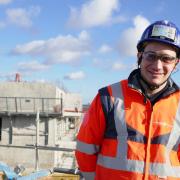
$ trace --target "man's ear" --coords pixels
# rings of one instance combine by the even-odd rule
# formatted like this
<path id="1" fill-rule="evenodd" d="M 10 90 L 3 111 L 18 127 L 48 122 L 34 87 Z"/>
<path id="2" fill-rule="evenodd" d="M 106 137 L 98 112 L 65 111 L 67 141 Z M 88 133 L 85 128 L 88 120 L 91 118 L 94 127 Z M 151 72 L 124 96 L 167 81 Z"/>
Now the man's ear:
<path id="1" fill-rule="evenodd" d="M 142 60 L 142 52 L 138 52 L 137 55 L 137 64 L 139 68 Z"/>
<path id="2" fill-rule="evenodd" d="M 142 57 L 142 52 L 138 52 L 137 55 L 137 57 L 138 59 Z"/>

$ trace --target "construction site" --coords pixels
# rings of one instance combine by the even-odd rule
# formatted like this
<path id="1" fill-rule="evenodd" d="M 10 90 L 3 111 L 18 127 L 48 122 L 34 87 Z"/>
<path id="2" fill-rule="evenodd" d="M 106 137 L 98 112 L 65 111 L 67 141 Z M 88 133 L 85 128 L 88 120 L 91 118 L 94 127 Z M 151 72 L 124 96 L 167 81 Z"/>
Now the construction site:
<path id="1" fill-rule="evenodd" d="M 69 169 L 75 169 L 77 166 L 74 154 L 76 143 L 76 135 L 83 116 L 82 103 L 82 98 L 80 94 L 68 93 L 59 88 L 54 85 L 46 83 L 28 82 L 21 82 L 18 76 L 17 76 L 14 82 L 0 82 L 0 147 L 1 148 L 0 157 L 1 162 L 4 162 L 11 167 L 24 167 L 26 174 L 44 169 L 62 168 Z"/>

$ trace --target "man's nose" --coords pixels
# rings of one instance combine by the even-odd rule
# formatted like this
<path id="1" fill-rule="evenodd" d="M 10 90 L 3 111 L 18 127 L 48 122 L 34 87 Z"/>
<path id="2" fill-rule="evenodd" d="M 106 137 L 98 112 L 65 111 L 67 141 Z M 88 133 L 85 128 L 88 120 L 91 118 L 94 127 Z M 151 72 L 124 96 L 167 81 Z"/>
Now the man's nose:
<path id="1" fill-rule="evenodd" d="M 159 69 L 163 67 L 163 63 L 160 58 L 161 57 L 157 57 L 153 64 L 155 65 L 153 66 Z"/>

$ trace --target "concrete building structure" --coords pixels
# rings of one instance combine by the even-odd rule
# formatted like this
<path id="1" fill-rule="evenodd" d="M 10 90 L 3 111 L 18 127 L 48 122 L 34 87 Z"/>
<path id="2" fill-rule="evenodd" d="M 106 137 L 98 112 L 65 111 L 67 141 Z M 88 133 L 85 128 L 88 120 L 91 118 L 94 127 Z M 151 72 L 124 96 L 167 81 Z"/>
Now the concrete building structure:
<path id="1" fill-rule="evenodd" d="M 0 159 L 14 168 L 17 164 L 23 164 L 26 168 L 33 169 L 39 169 L 56 167 L 62 165 L 62 157 L 64 157 L 64 153 L 69 153 L 68 157 L 73 156 L 73 149 L 75 146 L 74 138 L 78 127 L 77 125 L 80 121 L 82 113 L 82 100 L 79 94 L 75 94 L 67 93 L 51 84 L 22 82 L 19 81 L 15 82 L 6 82 L 0 83 L 0 155 Z"/>

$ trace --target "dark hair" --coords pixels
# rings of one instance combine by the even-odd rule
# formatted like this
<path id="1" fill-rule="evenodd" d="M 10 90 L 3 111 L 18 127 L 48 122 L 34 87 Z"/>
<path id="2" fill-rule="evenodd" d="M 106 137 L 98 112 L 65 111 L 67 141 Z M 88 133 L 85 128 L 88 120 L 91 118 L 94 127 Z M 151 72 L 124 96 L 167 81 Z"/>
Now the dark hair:
<path id="1" fill-rule="evenodd" d="M 176 48 L 173 47 L 176 52 L 176 55 L 179 60 L 180 57 L 180 50 Z"/>
<path id="2" fill-rule="evenodd" d="M 139 67 L 142 61 L 142 55 L 138 58 L 137 65 L 138 63 L 138 67 Z"/>

